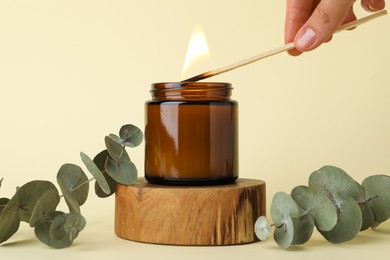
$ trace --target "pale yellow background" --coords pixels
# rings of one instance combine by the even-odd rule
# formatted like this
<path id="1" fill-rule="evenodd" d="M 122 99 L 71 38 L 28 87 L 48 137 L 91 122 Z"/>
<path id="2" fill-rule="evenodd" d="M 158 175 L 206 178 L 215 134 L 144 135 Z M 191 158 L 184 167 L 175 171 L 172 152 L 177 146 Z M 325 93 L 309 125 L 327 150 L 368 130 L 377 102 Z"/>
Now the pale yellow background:
<path id="1" fill-rule="evenodd" d="M 81 165 L 80 150 L 92 156 L 104 148 L 103 138 L 107 134 L 117 132 L 121 125 L 131 123 L 144 127 L 144 103 L 149 97 L 150 84 L 154 82 L 179 80 L 189 38 L 195 23 L 204 27 L 212 57 L 198 72 L 222 66 L 282 45 L 285 8 L 285 1 L 260 1 L 252 0 L 234 1 L 212 0 L 181 1 L 177 0 L 153 1 L 76 1 L 0 0 L 0 117 L 1 121 L 0 174 L 4 179 L 0 197 L 12 195 L 16 187 L 36 178 L 54 181 L 57 171 L 62 164 L 69 162 Z M 232 96 L 240 103 L 240 177 L 263 179 L 267 182 L 267 208 L 274 193 L 278 191 L 290 192 L 295 185 L 306 184 L 309 173 L 327 164 L 336 165 L 344 169 L 359 182 L 366 176 L 379 173 L 390 174 L 390 17 L 383 17 L 364 25 L 352 32 L 343 32 L 335 36 L 333 40 L 316 51 L 295 58 L 282 54 L 213 78 L 213 81 L 231 82 L 235 88 Z M 390 241 L 390 223 L 382 225 L 378 232 L 368 231 L 360 234 L 354 241 L 341 245 L 331 245 L 316 233 L 308 244 L 289 251 L 280 250 L 272 239 L 266 242 L 234 247 L 177 247 L 149 245 L 125 241 L 116 237 L 113 232 L 114 198 L 98 199 L 91 191 L 91 196 L 82 209 L 88 223 L 73 247 L 65 250 L 53 250 L 36 241 L 33 230 L 23 224 L 19 232 L 0 248 L 0 259 L 43 259 L 50 257 L 57 259 L 82 259 L 86 257 L 157 259 L 172 257 L 176 259 L 204 259 L 291 258 L 328 258 L 333 256 L 360 259 L 387 252 Z M 143 147 L 128 151 L 143 176 Z M 359 16 L 367 15 L 357 3 L 356 9 Z"/>

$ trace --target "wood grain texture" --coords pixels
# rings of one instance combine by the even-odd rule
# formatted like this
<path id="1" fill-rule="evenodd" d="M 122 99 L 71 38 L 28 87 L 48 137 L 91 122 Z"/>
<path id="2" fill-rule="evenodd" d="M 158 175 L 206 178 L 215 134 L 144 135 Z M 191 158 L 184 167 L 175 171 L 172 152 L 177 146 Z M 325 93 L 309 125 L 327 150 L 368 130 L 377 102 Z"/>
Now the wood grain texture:
<path id="1" fill-rule="evenodd" d="M 265 183 L 259 180 L 247 179 L 238 179 L 235 184 L 208 186 L 166 186 L 149 184 L 143 178 L 133 185 L 118 185 L 116 191 L 115 214 L 115 232 L 119 237 L 135 241 L 160 244 L 183 245 L 228 245 L 249 243 L 257 241 L 253 228 L 255 222 L 258 217 L 265 214 Z"/>

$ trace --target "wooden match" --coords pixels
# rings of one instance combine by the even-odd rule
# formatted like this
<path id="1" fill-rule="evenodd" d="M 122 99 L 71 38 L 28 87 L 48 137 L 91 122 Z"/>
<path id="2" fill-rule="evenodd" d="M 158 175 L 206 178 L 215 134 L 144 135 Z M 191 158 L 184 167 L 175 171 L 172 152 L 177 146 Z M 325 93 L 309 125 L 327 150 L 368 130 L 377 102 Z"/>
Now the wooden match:
<path id="1" fill-rule="evenodd" d="M 224 73 L 243 66 L 274 55 L 280 53 L 295 48 L 294 42 L 287 44 L 271 50 L 265 52 L 246 59 L 240 61 L 218 69 L 212 70 L 206 72 L 187 79 L 181 82 L 192 82 L 201 80 Z M 359 19 L 352 22 L 341 25 L 335 32 L 335 33 L 346 30 L 351 29 L 357 26 L 367 22 L 373 19 L 387 14 L 387 10 L 383 10 L 367 16 Z"/>

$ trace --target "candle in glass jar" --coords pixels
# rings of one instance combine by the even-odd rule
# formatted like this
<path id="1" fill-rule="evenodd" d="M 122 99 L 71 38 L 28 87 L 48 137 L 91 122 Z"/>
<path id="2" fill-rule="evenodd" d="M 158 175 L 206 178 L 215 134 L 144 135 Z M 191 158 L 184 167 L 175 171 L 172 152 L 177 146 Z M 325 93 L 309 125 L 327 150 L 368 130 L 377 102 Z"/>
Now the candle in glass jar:
<path id="1" fill-rule="evenodd" d="M 145 155 L 145 177 L 149 182 L 159 184 L 196 185 L 233 183 L 238 177 L 238 103 L 230 98 L 232 90 L 231 84 L 227 83 L 207 82 L 175 82 L 171 83 L 157 83 L 152 85 L 152 100 L 146 102 Z"/>

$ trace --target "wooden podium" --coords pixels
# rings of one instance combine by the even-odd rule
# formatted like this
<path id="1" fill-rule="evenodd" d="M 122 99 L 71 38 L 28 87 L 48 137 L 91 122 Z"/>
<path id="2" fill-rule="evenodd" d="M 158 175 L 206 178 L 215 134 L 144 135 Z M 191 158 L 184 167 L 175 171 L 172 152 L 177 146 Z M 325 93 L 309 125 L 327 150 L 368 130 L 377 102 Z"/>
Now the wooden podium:
<path id="1" fill-rule="evenodd" d="M 141 178 L 135 184 L 128 186 L 119 184 L 116 191 L 115 212 L 115 232 L 117 236 L 130 240 L 149 243 L 179 245 L 231 245 L 249 243 L 257 241 L 254 231 L 254 223 L 258 217 L 265 214 L 265 182 L 252 179 L 239 179 L 233 184 L 209 186 L 170 186 L 149 184 L 145 179 Z"/>

